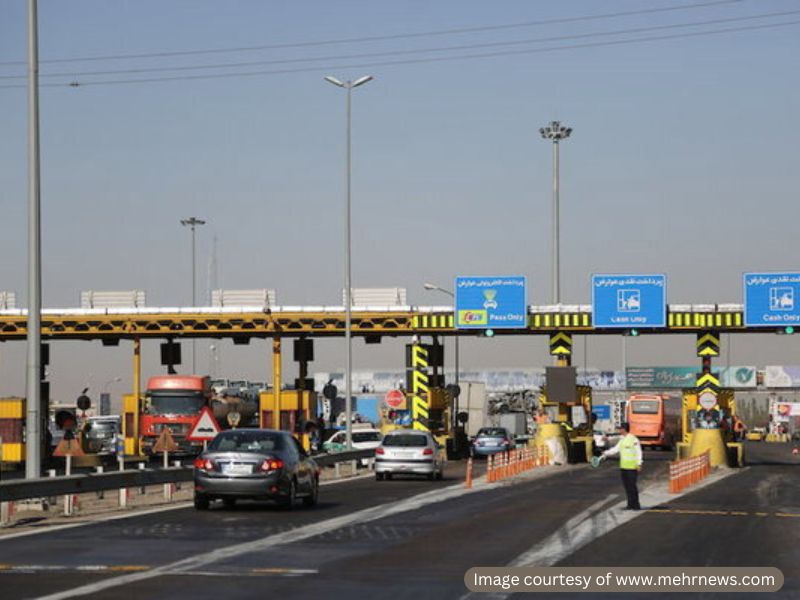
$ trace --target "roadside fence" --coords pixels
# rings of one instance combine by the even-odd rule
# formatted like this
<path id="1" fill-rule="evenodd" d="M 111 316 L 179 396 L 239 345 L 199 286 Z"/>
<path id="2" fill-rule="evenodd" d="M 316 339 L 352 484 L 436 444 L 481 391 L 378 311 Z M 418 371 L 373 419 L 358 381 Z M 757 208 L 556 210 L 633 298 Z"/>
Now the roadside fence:
<path id="1" fill-rule="evenodd" d="M 710 474 L 711 469 L 710 460 L 710 451 L 707 451 L 697 457 L 693 457 L 670 462 L 669 467 L 669 493 L 678 493 L 687 487 L 701 481 Z"/>
<path id="2" fill-rule="evenodd" d="M 550 465 L 550 459 L 546 448 L 542 446 L 525 447 L 487 456 L 486 481 L 490 483 L 506 479 L 541 466 Z M 467 471 L 465 481 L 465 488 L 471 488 L 473 481 L 473 461 L 471 457 L 467 463 Z"/>

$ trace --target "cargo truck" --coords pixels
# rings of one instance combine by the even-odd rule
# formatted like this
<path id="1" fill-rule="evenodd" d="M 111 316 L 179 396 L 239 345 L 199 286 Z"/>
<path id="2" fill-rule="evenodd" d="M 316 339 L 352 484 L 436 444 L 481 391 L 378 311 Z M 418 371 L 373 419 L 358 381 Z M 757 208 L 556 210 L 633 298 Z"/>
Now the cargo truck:
<path id="1" fill-rule="evenodd" d="M 227 415 L 232 412 L 240 413 L 238 421 L 241 425 L 250 424 L 251 419 L 257 414 L 258 404 L 257 396 L 246 394 L 233 396 L 231 391 L 215 394 L 208 377 L 192 375 L 167 375 L 151 377 L 147 385 L 145 400 L 140 417 L 140 433 L 144 454 L 153 454 L 152 449 L 164 428 L 168 428 L 179 449 L 178 454 L 191 455 L 198 454 L 202 449 L 202 442 L 194 442 L 186 439 L 204 407 L 210 407 L 221 429 L 229 428 Z"/>

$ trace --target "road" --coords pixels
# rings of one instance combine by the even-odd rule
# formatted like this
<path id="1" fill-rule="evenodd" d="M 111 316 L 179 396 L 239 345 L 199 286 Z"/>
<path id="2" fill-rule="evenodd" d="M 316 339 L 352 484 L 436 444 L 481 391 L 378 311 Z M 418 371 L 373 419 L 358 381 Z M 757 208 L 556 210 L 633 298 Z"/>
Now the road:
<path id="1" fill-rule="evenodd" d="M 788 598 L 798 594 L 798 550 L 791 542 L 800 536 L 800 518 L 775 514 L 800 514 L 797 468 L 785 455 L 786 447 L 760 445 L 750 455 L 766 452 L 759 464 L 667 503 L 649 504 L 643 494 L 646 511 L 636 514 L 618 510 L 623 496 L 617 470 L 611 463 L 595 470 L 584 465 L 553 471 L 541 471 L 533 479 L 466 493 L 461 482 L 463 463 L 450 465 L 445 482 L 404 479 L 385 482 L 363 479 L 324 487 L 318 508 L 283 512 L 265 505 L 245 504 L 228 511 L 220 507 L 203 514 L 184 508 L 0 541 L 0 585 L 4 600 L 47 596 L 68 590 L 89 598 L 266 598 L 462 598 L 467 594 L 462 577 L 471 566 L 504 566 L 533 555 L 536 564 L 641 566 L 650 565 L 775 565 L 788 577 L 784 590 L 771 598 Z M 647 453 L 641 486 L 665 497 L 666 453 Z M 707 514 L 712 509 L 746 514 Z"/>

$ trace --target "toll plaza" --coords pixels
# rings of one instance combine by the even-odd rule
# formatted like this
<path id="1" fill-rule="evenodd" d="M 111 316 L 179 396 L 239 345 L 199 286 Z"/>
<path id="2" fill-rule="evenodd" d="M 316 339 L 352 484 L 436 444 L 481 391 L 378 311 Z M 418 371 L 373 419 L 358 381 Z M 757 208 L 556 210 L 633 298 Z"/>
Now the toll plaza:
<path id="1" fill-rule="evenodd" d="M 701 305 L 666 305 L 663 278 L 650 275 L 603 276 L 592 278 L 596 305 L 526 306 L 524 278 L 462 278 L 456 282 L 474 295 L 458 298 L 454 309 L 431 307 L 353 307 L 352 335 L 373 344 L 386 337 L 410 337 L 431 342 L 412 344 L 406 355 L 413 427 L 422 429 L 429 420 L 437 422 L 450 439 L 457 429 L 457 396 L 440 373 L 444 358 L 443 338 L 453 336 L 491 336 L 522 335 L 545 336 L 559 367 L 571 365 L 572 335 L 655 335 L 680 333 L 697 335 L 701 371 L 704 375 L 700 397 L 709 398 L 717 393 L 718 385 L 707 385 L 712 377 L 710 358 L 719 355 L 721 333 L 763 333 L 769 328 L 784 334 L 789 326 L 776 327 L 762 323 L 745 323 L 745 305 L 729 304 Z M 200 338 L 228 338 L 238 345 L 267 340 L 273 385 L 260 396 L 259 423 L 266 427 L 279 424 L 281 428 L 295 430 L 314 417 L 314 389 L 308 374 L 314 339 L 344 335 L 344 315 L 341 307 L 263 307 L 136 308 L 44 309 L 41 333 L 49 345 L 61 339 L 99 341 L 108 347 L 131 343 L 133 390 L 124 398 L 123 420 L 126 454 L 139 454 L 139 416 L 144 398 L 141 365 L 142 339 L 162 339 L 161 362 L 169 371 L 180 358 L 179 341 Z M 582 405 L 585 414 L 591 414 L 591 391 L 575 387 L 576 398 L 553 403 L 545 389 L 542 397 L 543 407 L 555 407 L 554 420 L 569 424 L 573 416 L 572 407 Z M 0 341 L 11 342 L 26 338 L 25 310 L 0 310 Z M 486 297 L 480 286 L 499 284 L 517 291 L 509 306 L 500 305 L 504 321 L 492 316 L 503 293 Z M 290 341 L 297 366 L 294 389 L 284 389 L 284 344 Z M 730 419 L 736 406 L 723 394 L 719 409 Z M 684 433 L 689 436 L 688 411 L 696 411 L 688 394 Z M 632 307 L 650 314 L 631 320 Z M 587 438 L 573 431 L 569 435 L 584 444 Z M 738 463 L 742 460 L 741 448 L 736 448 Z M 491 309 L 473 308 L 482 302 Z"/>

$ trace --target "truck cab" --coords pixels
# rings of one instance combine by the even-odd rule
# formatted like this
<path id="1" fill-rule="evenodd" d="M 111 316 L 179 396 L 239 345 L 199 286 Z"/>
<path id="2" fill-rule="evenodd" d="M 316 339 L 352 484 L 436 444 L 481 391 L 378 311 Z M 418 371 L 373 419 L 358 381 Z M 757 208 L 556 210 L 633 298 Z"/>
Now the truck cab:
<path id="1" fill-rule="evenodd" d="M 140 428 L 141 426 L 142 448 L 146 454 L 153 454 L 152 449 L 164 428 L 168 428 L 179 448 L 179 454 L 198 454 L 203 444 L 190 442 L 186 438 L 203 408 L 209 405 L 212 396 L 209 377 L 180 375 L 152 376 L 148 382 L 144 405 L 142 410 Z"/>

